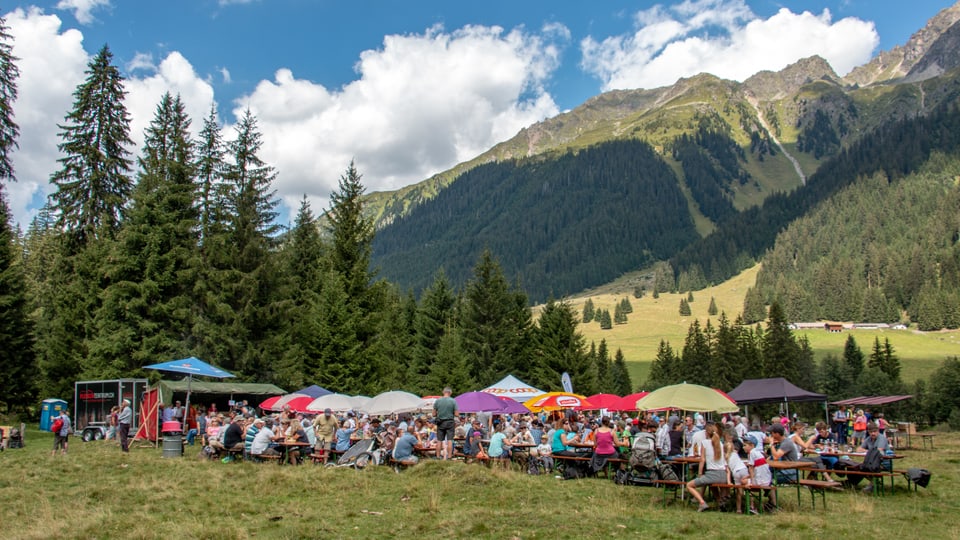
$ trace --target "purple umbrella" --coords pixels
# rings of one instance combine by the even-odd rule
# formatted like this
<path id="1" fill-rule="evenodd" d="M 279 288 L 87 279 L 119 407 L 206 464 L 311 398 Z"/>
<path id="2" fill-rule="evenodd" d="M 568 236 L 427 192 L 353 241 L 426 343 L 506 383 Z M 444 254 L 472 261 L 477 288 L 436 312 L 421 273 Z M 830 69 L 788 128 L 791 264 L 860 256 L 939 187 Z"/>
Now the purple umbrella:
<path id="1" fill-rule="evenodd" d="M 502 412 L 510 414 L 527 414 L 531 412 L 530 410 L 526 408 L 523 404 L 512 399 L 508 397 L 496 397 L 504 403 L 504 408 Z"/>
<path id="2" fill-rule="evenodd" d="M 483 392 L 468 392 L 455 397 L 459 411 L 468 413 L 477 412 L 489 412 L 504 413 L 506 405 L 508 404 L 491 394 Z"/>

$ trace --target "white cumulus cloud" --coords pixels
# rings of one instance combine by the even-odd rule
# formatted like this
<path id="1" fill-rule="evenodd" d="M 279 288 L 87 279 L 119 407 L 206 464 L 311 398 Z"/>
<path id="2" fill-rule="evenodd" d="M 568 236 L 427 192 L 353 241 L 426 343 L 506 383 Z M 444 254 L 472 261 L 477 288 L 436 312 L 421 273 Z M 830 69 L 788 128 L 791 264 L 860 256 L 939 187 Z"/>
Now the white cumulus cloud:
<path id="1" fill-rule="evenodd" d="M 77 21 L 82 24 L 91 24 L 95 19 L 92 13 L 94 9 L 110 6 L 110 0 L 60 0 L 56 6 L 57 9 L 64 10 L 72 10 Z"/>
<path id="2" fill-rule="evenodd" d="M 498 27 L 467 26 L 450 33 L 437 26 L 419 35 L 386 35 L 381 49 L 364 51 L 355 67 L 359 78 L 336 90 L 296 77 L 290 69 L 279 69 L 272 81 L 261 81 L 253 92 L 237 101 L 234 114 L 239 116 L 248 106 L 256 116 L 264 139 L 263 157 L 278 168 L 277 190 L 287 207 L 295 210 L 305 193 L 316 210 L 326 207 L 329 194 L 336 190 L 338 178 L 354 158 L 368 192 L 395 189 L 423 179 L 473 157 L 515 134 L 520 128 L 559 112 L 543 85 L 556 68 L 565 33 L 554 25 L 539 36 L 517 29 L 507 32 Z"/>
<path id="3" fill-rule="evenodd" d="M 868 61 L 880 41 L 873 23 L 853 18 L 845 18 L 834 22 L 828 9 L 818 15 L 808 12 L 794 13 L 784 7 L 767 19 L 757 18 L 743 0 L 688 0 L 673 7 L 655 6 L 637 13 L 634 33 L 627 35 L 607 37 L 601 41 L 588 37 L 581 42 L 582 68 L 602 80 L 604 90 L 632 88 L 654 88 L 673 84 L 677 79 L 706 72 L 724 78 L 742 81 L 760 70 L 778 70 L 802 58 L 819 55 L 826 59 L 838 74 L 844 75 L 855 67 Z"/>

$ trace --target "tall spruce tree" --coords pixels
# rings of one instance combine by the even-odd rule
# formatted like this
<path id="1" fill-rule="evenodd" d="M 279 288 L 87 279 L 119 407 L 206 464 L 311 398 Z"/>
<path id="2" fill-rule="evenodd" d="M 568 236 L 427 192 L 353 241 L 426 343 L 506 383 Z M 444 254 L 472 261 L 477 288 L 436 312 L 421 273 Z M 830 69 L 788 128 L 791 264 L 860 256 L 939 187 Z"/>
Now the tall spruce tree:
<path id="1" fill-rule="evenodd" d="M 227 145 L 228 159 L 224 170 L 225 206 L 228 212 L 226 227 L 219 246 L 221 252 L 215 272 L 210 275 L 219 291 L 212 292 L 220 296 L 221 317 L 217 336 L 208 336 L 207 347 L 211 337 L 222 341 L 220 357 L 224 368 L 264 380 L 272 379 L 272 363 L 281 352 L 270 348 L 272 332 L 283 322 L 272 316 L 276 311 L 279 265 L 273 256 L 276 234 L 280 227 L 275 224 L 277 202 L 272 185 L 277 173 L 258 156 L 263 144 L 255 117 L 247 109 L 235 127 L 235 137 Z"/>
<path id="2" fill-rule="evenodd" d="M 854 379 L 864 370 L 864 355 L 854 339 L 853 335 L 848 335 L 844 345 L 843 360 L 851 377 Z"/>
<path id="3" fill-rule="evenodd" d="M 601 339 L 600 345 L 593 356 L 595 367 L 597 382 L 597 393 L 608 393 L 613 392 L 613 384 L 611 360 L 609 354 L 609 349 L 605 339 Z"/>
<path id="4" fill-rule="evenodd" d="M 129 115 L 124 104 L 125 92 L 119 70 L 111 64 L 113 56 L 106 44 L 87 66 L 87 79 L 76 88 L 73 108 L 60 126 L 62 142 L 57 146 L 64 156 L 58 160 L 62 167 L 50 177 L 58 189 L 51 196 L 53 206 L 59 213 L 59 223 L 76 236 L 81 243 L 99 236 L 112 237 L 118 228 L 132 187 L 130 173 L 132 166 L 127 148 L 132 142 L 129 135 Z"/>
<path id="5" fill-rule="evenodd" d="M 437 273 L 432 284 L 423 293 L 414 321 L 415 340 L 408 379 L 411 391 L 420 392 L 424 395 L 428 392 L 437 392 L 427 386 L 425 378 L 432 370 L 433 364 L 437 361 L 441 343 L 446 332 L 455 325 L 455 312 L 456 298 L 444 271 L 440 269 Z M 460 346 L 460 336 L 449 342 L 447 347 Z"/>
<path id="6" fill-rule="evenodd" d="M 767 328 L 762 342 L 764 377 L 782 377 L 795 382 L 798 378 L 798 365 L 800 349 L 789 327 L 780 304 L 775 301 L 770 305 Z"/>
<path id="7" fill-rule="evenodd" d="M 652 363 L 647 383 L 647 387 L 651 390 L 679 382 L 680 366 L 680 360 L 670 345 L 668 341 L 661 339 L 656 356 Z"/>
<path id="8" fill-rule="evenodd" d="M 532 385 L 543 387 L 555 387 L 564 372 L 568 372 L 577 393 L 589 395 L 597 392 L 597 366 L 589 361 L 584 337 L 577 328 L 578 320 L 577 314 L 567 302 L 550 300 L 543 308 L 533 334 L 534 347 L 533 358 L 534 369 L 528 376 Z"/>
<path id="9" fill-rule="evenodd" d="M 29 406 L 35 403 L 38 382 L 36 358 L 34 347 L 34 326 L 29 314 L 29 306 L 22 265 L 15 245 L 8 207 L 2 188 L 0 188 L 0 303 L 4 307 L 0 312 L 0 396 L 8 411 L 24 411 Z"/>
<path id="10" fill-rule="evenodd" d="M 705 385 L 711 385 L 710 375 L 711 357 L 710 344 L 701 327 L 699 322 L 696 318 L 689 328 L 682 352 L 681 361 L 681 369 L 682 379 L 689 383 Z"/>
<path id="11" fill-rule="evenodd" d="M 622 349 L 618 348 L 616 352 L 610 374 L 613 384 L 610 391 L 616 395 L 625 396 L 633 391 L 633 387 L 629 373 L 627 369 L 625 357 Z"/>
<path id="12" fill-rule="evenodd" d="M 19 127 L 14 120 L 13 105 L 18 95 L 17 80 L 19 76 L 19 69 L 16 63 L 17 59 L 12 54 L 12 37 L 9 33 L 5 18 L 0 17 L 0 181 L 15 181 L 15 175 L 12 160 L 12 154 L 18 147 Z"/>
<path id="13" fill-rule="evenodd" d="M 196 150 L 196 157 L 197 179 L 199 186 L 200 231 L 201 240 L 205 241 L 212 233 L 211 229 L 215 228 L 219 216 L 222 220 L 223 188 L 222 182 L 225 165 L 224 159 L 225 149 L 216 114 L 216 108 L 212 106 L 209 115 L 204 119 L 197 143 Z"/>
<path id="14" fill-rule="evenodd" d="M 735 387 L 742 380 L 741 376 L 736 329 L 732 327 L 725 313 L 721 313 L 717 330 L 712 345 L 712 361 L 711 368 L 712 386 L 728 391 Z"/>
<path id="15" fill-rule="evenodd" d="M 489 250 L 484 250 L 474 268 L 472 277 L 465 290 L 462 314 L 459 324 L 463 341 L 462 346 L 471 370 L 471 377 L 478 385 L 488 385 L 511 373 L 522 378 L 531 370 L 539 368 L 530 365 L 527 360 L 530 351 L 532 324 L 530 311 L 527 307 L 527 297 L 523 292 L 510 287 L 504 276 L 500 265 Z"/>
<path id="16" fill-rule="evenodd" d="M 105 289 L 94 320 L 95 333 L 89 345 L 89 357 L 85 371 L 89 376 L 110 378 L 129 376 L 144 365 L 165 359 L 187 356 L 190 351 L 192 326 L 193 286 L 197 277 L 197 217 L 190 122 L 181 99 L 166 93 L 158 106 L 153 120 L 146 130 L 140 165 L 139 181 L 133 192 L 133 201 L 116 241 L 111 244 L 111 256 L 103 267 Z"/>

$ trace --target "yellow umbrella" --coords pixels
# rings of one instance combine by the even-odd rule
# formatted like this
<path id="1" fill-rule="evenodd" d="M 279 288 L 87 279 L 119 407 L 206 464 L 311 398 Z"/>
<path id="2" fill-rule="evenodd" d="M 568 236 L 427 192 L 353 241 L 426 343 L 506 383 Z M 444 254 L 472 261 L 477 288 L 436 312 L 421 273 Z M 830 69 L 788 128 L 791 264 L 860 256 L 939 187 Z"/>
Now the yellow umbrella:
<path id="1" fill-rule="evenodd" d="M 661 388 L 650 393 L 636 402 L 637 410 L 645 410 L 664 409 L 668 408 L 702 412 L 712 411 L 721 412 L 737 412 L 738 406 L 730 398 L 714 389 L 699 385 L 683 383 Z"/>
<path id="2" fill-rule="evenodd" d="M 533 398 L 531 398 L 522 404 L 533 412 L 550 411 L 588 407 L 592 406 L 587 398 L 581 395 L 565 392 L 549 392 Z"/>

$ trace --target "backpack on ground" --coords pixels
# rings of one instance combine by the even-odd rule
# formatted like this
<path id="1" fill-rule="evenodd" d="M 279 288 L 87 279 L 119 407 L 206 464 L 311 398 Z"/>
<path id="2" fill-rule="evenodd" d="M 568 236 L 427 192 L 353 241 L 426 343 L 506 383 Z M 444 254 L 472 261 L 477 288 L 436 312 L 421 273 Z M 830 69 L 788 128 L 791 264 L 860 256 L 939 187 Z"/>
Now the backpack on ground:
<path id="1" fill-rule="evenodd" d="M 922 468 L 909 468 L 907 471 L 907 476 L 910 481 L 911 482 L 918 486 L 926 488 L 928 486 L 931 476 L 931 474 L 929 470 Z"/>
<path id="2" fill-rule="evenodd" d="M 633 444 L 629 460 L 629 464 L 631 468 L 643 470 L 655 470 L 657 464 L 656 443 L 654 436 L 649 433 L 638 433 Z"/>
<path id="3" fill-rule="evenodd" d="M 658 476 L 660 480 L 679 481 L 680 479 L 673 468 L 669 465 L 661 462 L 657 464 L 657 470 Z"/>

